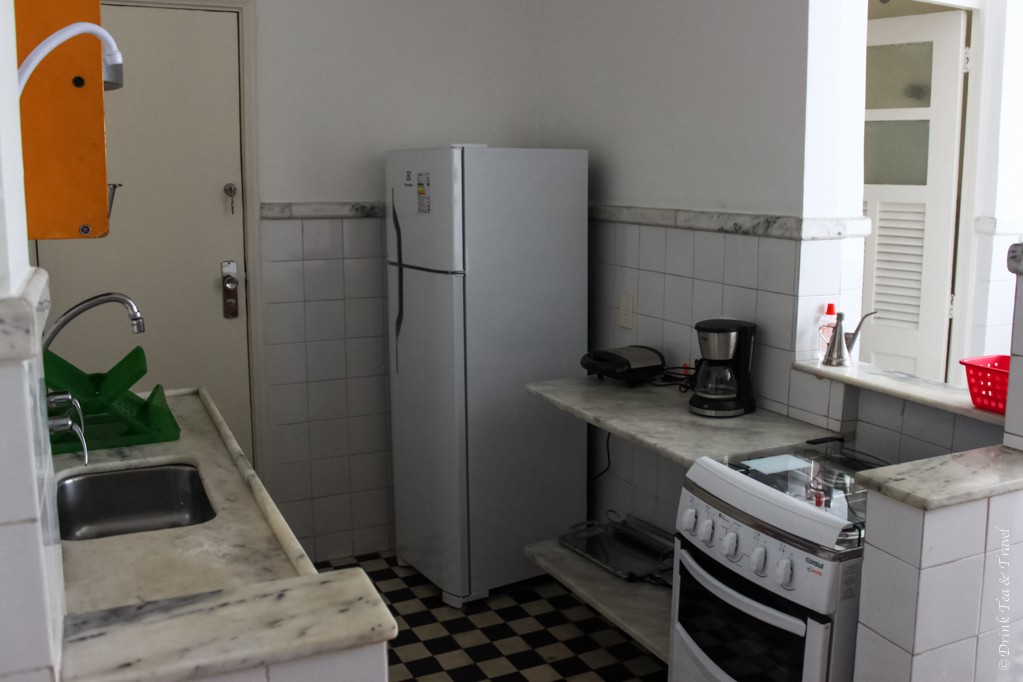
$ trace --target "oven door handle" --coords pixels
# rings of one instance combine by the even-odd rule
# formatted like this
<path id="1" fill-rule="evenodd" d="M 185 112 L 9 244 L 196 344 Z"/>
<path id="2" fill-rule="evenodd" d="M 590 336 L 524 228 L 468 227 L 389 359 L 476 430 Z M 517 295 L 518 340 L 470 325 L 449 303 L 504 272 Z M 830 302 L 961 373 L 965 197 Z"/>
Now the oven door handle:
<path id="1" fill-rule="evenodd" d="M 793 634 L 799 637 L 804 637 L 806 633 L 806 622 L 789 615 L 767 607 L 721 583 L 699 566 L 686 549 L 680 549 L 680 556 L 682 563 L 696 581 L 716 597 L 721 600 L 743 610 L 748 614 L 769 625 Z"/>

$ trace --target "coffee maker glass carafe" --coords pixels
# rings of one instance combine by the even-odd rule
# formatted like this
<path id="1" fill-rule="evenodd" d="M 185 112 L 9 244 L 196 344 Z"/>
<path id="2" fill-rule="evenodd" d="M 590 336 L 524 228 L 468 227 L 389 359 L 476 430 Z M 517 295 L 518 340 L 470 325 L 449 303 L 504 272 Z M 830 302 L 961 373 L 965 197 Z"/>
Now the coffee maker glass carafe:
<path id="1" fill-rule="evenodd" d="M 756 324 L 737 320 L 718 319 L 699 322 L 695 325 L 702 357 L 698 361 L 693 386 L 694 394 L 690 401 L 690 410 L 697 414 L 712 417 L 731 417 L 755 411 L 752 381 L 752 356 Z"/>
<path id="2" fill-rule="evenodd" d="M 738 389 L 738 384 L 730 363 L 705 360 L 697 376 L 697 380 L 694 387 L 694 392 L 700 396 L 712 399 L 733 399 L 737 397 Z"/>

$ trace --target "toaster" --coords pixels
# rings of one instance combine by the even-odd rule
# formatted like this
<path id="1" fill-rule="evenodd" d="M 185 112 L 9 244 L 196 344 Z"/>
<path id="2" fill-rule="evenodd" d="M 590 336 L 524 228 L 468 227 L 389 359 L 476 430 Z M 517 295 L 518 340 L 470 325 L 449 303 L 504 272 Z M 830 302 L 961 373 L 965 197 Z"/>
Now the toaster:
<path id="1" fill-rule="evenodd" d="M 624 382 L 629 387 L 655 379 L 663 373 L 665 368 L 664 357 L 661 352 L 651 347 L 635 345 L 616 348 L 590 351 L 581 358 L 580 364 L 590 374 L 596 374 L 598 378 L 606 377 Z"/>

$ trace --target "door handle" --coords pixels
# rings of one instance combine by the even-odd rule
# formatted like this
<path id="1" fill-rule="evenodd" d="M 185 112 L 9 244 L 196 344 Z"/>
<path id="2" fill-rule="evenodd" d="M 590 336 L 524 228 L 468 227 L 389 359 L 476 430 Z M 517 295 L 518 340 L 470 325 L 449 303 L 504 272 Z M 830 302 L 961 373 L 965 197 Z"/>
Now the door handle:
<path id="1" fill-rule="evenodd" d="M 400 224 L 394 199 L 394 189 L 392 186 L 391 191 L 391 198 L 392 220 L 394 226 L 396 242 L 398 301 L 398 308 L 395 321 L 395 340 L 394 344 L 395 362 L 395 372 L 398 373 L 399 369 L 399 362 L 398 343 L 404 316 L 403 285 L 403 278 L 404 272 Z"/>
<path id="2" fill-rule="evenodd" d="M 239 286 L 239 282 L 237 278 L 237 263 L 234 261 L 222 261 L 221 280 L 223 315 L 224 319 L 234 319 L 238 317 L 239 309 L 238 302 Z"/>

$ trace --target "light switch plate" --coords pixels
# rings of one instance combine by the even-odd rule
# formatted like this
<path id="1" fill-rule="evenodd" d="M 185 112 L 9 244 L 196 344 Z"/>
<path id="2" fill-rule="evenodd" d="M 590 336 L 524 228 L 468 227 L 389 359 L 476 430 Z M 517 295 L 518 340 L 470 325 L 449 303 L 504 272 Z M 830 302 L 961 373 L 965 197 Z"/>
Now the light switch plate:
<path id="1" fill-rule="evenodd" d="M 633 304 L 634 298 L 632 294 L 626 293 L 622 293 L 620 297 L 619 308 L 619 319 L 618 323 L 620 327 L 628 329 L 633 329 Z"/>

